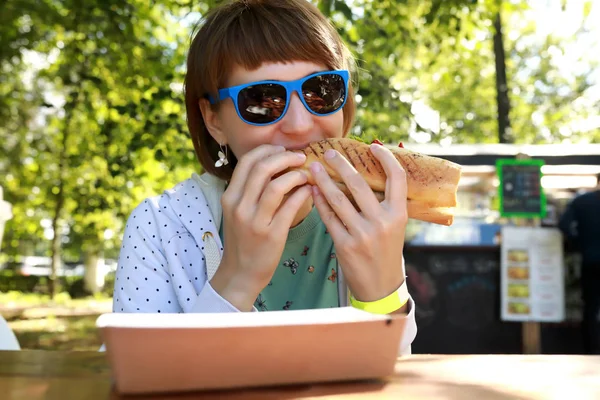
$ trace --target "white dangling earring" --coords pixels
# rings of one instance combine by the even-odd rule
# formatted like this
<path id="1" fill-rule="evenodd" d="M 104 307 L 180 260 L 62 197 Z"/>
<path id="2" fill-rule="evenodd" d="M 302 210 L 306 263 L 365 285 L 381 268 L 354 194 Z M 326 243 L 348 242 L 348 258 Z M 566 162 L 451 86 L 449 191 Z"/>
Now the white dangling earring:
<path id="1" fill-rule="evenodd" d="M 229 161 L 228 162 L 227 155 L 227 147 L 226 145 L 224 150 L 223 147 L 220 143 L 220 145 L 221 151 L 218 152 L 219 160 L 215 162 L 215 167 L 219 168 L 220 167 L 224 165 L 227 165 Z"/>

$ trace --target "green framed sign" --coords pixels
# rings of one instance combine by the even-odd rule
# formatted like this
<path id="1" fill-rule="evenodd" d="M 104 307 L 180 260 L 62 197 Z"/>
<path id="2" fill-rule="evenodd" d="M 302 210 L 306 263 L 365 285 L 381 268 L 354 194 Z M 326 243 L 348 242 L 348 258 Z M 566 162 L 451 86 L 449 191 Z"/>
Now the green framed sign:
<path id="1" fill-rule="evenodd" d="M 547 208 L 547 200 L 541 183 L 542 173 L 541 168 L 544 164 L 544 160 L 524 159 L 498 159 L 496 162 L 497 173 L 499 178 L 499 195 L 500 215 L 504 217 L 543 218 L 546 216 Z"/>

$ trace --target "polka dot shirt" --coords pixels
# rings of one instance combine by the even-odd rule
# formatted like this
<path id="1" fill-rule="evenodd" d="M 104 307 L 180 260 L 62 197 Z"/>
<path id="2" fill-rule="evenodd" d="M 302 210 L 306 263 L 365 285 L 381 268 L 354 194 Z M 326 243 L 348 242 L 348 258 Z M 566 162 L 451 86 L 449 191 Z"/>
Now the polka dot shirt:
<path id="1" fill-rule="evenodd" d="M 238 310 L 213 290 L 207 282 L 206 263 L 202 235 L 207 232 L 212 232 L 222 253 L 222 244 L 208 204 L 198 183 L 193 179 L 188 179 L 160 195 L 144 200 L 132 213 L 128 219 L 126 226 L 116 272 L 113 301 L 113 312 L 175 313 L 188 312 L 226 312 Z"/>

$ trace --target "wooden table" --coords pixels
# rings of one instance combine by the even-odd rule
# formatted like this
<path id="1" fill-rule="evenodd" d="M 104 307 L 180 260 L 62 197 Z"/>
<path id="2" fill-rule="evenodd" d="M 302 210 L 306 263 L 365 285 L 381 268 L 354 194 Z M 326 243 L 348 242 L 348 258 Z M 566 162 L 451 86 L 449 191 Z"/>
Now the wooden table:
<path id="1" fill-rule="evenodd" d="M 91 399 L 119 399 L 123 398 L 164 400 L 169 399 L 253 399 L 257 400 L 317 398 L 321 400 L 330 399 L 491 399 L 564 399 L 573 400 L 600 399 L 600 356 L 573 356 L 471 355 L 449 356 L 427 355 L 415 355 L 399 359 L 393 376 L 374 382 L 361 382 L 320 385 L 298 385 L 286 387 L 175 395 L 122 397 L 112 391 L 111 372 L 103 353 L 89 352 L 18 351 L 0 351 L 0 398 L 14 400 L 60 399 L 68 400 Z"/>

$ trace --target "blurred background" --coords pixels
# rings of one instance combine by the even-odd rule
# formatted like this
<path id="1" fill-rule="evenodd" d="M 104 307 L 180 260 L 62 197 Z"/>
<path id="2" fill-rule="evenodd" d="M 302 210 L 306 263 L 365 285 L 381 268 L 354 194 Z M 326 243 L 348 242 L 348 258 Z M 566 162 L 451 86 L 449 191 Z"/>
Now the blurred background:
<path id="1" fill-rule="evenodd" d="M 499 216 L 495 159 L 523 154 L 545 160 L 543 184 L 552 211 L 545 224 L 552 227 L 565 204 L 576 194 L 593 188 L 600 169 L 600 149 L 594 146 L 600 138 L 600 3 L 581 0 L 312 0 L 333 22 L 358 59 L 357 121 L 352 134 L 382 141 L 460 162 L 466 168 L 460 188 L 457 221 L 450 229 L 410 222 L 406 260 L 420 274 L 413 282 L 422 340 L 413 346 L 414 352 L 520 352 L 520 326 L 499 319 L 500 277 L 497 232 L 508 221 Z M 139 202 L 200 171 L 188 136 L 182 90 L 186 53 L 194 25 L 218 0 L 4 0 L 0 6 L 0 310 L 25 348 L 83 350 L 96 350 L 101 343 L 94 326 L 98 314 L 110 311 L 114 271 L 126 217 Z M 565 263 L 567 315 L 562 323 L 546 326 L 546 351 L 578 351 L 576 333 L 578 318 L 576 251 Z M 455 333 L 459 345 L 441 345 L 433 333 L 460 327 Z M 455 286 L 475 269 L 480 279 Z M 552 343 L 573 342 L 567 350 Z M 451 299 L 455 309 L 441 309 Z"/>

